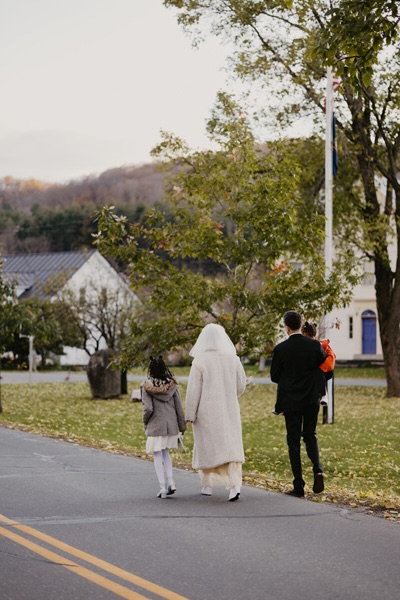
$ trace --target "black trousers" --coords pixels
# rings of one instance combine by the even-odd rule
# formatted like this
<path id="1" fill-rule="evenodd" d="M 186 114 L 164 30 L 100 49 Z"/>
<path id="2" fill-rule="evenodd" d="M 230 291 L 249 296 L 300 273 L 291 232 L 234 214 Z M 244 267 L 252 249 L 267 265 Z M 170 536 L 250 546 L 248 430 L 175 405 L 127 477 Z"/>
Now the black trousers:
<path id="1" fill-rule="evenodd" d="M 293 481 L 294 489 L 303 491 L 305 483 L 302 476 L 302 468 L 300 448 L 302 436 L 306 447 L 307 454 L 313 465 L 313 470 L 314 474 L 324 471 L 320 463 L 318 440 L 317 441 L 316 431 L 319 409 L 319 403 L 314 403 L 302 409 L 284 413 L 287 433 L 287 441 L 289 453 L 289 457 L 294 479 Z"/>

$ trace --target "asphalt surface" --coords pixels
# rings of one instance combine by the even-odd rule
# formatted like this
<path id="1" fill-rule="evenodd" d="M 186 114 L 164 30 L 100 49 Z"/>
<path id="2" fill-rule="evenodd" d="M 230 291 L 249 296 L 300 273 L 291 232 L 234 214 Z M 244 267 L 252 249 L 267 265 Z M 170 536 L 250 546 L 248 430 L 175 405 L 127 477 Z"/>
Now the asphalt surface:
<path id="1" fill-rule="evenodd" d="M 110 600 L 122 597 L 134 600 L 165 598 L 169 600 L 320 600 L 391 600 L 398 597 L 400 586 L 400 529 L 397 524 L 327 504 L 322 504 L 244 486 L 239 502 L 229 503 L 226 490 L 216 489 L 212 497 L 201 496 L 198 475 L 175 469 L 177 493 L 164 500 L 156 498 L 158 486 L 152 462 L 83 447 L 70 443 L 0 427 L 0 600 Z"/>
<path id="2" fill-rule="evenodd" d="M 0 381 L 5 384 L 12 383 L 31 383 L 62 382 L 69 381 L 74 382 L 87 381 L 86 373 L 80 372 L 53 371 L 43 372 L 34 372 L 30 375 L 27 371 L 2 371 Z M 334 382 L 336 386 L 367 386 L 386 387 L 386 380 L 382 379 L 342 378 L 335 378 Z M 262 377 L 250 377 L 251 381 L 256 384 L 272 384 L 271 380 L 268 376 Z M 135 381 L 140 382 L 144 380 L 145 374 L 141 375 L 129 375 L 127 380 L 133 382 Z M 187 376 L 177 377 L 178 380 L 183 382 L 188 380 Z"/>

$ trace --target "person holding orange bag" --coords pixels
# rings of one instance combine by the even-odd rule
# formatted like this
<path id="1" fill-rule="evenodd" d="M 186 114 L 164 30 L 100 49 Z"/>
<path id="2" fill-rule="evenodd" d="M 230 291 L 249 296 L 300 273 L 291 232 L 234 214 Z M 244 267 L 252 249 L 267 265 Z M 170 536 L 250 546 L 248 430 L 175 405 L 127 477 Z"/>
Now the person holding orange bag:
<path id="1" fill-rule="evenodd" d="M 319 339 L 320 342 L 324 351 L 327 355 L 327 357 L 323 363 L 318 367 L 324 372 L 325 378 L 327 381 L 332 378 L 335 365 L 336 356 L 330 345 L 330 339 Z M 317 324 L 306 321 L 302 326 L 301 332 L 304 335 L 311 338 L 316 339 L 317 329 Z M 321 405 L 326 405 L 327 403 L 324 396 L 321 400 Z"/>

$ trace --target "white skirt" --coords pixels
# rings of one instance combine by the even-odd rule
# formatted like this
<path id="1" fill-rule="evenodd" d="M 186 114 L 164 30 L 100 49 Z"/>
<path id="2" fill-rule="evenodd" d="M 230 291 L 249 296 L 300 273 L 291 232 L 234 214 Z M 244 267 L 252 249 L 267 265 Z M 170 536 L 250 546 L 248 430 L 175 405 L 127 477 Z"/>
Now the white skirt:
<path id="1" fill-rule="evenodd" d="M 166 436 L 148 436 L 146 444 L 146 453 L 151 453 L 165 449 L 178 449 L 178 434 L 174 435 Z"/>
<path id="2" fill-rule="evenodd" d="M 200 478 L 202 487 L 225 486 L 227 490 L 236 486 L 241 488 L 242 482 L 242 463 L 238 462 L 230 462 L 213 468 L 200 470 L 199 471 Z"/>

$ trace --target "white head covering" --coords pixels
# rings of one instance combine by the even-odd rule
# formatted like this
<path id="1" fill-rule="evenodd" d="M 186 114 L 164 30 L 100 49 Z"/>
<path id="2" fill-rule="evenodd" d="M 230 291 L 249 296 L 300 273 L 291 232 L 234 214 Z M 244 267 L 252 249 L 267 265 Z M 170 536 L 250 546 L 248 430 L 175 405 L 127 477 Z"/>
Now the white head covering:
<path id="1" fill-rule="evenodd" d="M 203 328 L 189 354 L 194 357 L 206 351 L 213 350 L 222 353 L 236 354 L 236 350 L 234 345 L 222 326 L 214 323 L 208 324 Z"/>

